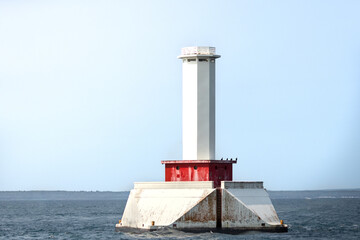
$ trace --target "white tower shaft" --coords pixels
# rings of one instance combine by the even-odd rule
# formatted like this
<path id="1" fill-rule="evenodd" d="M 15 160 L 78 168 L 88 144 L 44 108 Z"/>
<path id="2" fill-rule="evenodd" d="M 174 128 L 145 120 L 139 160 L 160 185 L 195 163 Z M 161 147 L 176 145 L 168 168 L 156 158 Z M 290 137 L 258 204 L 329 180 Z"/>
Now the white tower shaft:
<path id="1" fill-rule="evenodd" d="M 220 57 L 219 55 L 215 55 L 215 48 L 209 47 L 189 47 L 182 49 L 182 55 L 178 57 L 183 60 L 183 160 L 215 160 L 215 59 Z"/>

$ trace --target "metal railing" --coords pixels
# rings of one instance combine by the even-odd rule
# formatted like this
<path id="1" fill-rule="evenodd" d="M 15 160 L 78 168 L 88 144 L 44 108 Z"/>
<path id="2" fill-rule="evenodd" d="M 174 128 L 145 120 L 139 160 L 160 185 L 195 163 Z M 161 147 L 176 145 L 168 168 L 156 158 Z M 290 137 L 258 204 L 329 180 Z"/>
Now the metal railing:
<path id="1" fill-rule="evenodd" d="M 198 47 L 186 47 L 181 49 L 181 55 L 215 55 L 216 53 L 216 51 L 215 47 L 200 47 L 196 46 Z"/>

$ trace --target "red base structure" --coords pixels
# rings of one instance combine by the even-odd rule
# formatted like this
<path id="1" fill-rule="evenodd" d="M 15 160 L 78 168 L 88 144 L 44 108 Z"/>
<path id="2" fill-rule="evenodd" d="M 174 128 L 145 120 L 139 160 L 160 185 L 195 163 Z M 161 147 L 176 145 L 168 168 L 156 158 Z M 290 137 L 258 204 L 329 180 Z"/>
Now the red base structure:
<path id="1" fill-rule="evenodd" d="M 165 164 L 165 181 L 214 181 L 214 187 L 220 187 L 222 181 L 232 181 L 232 164 L 236 163 L 236 160 L 179 160 L 177 161 L 161 161 L 162 164 Z"/>

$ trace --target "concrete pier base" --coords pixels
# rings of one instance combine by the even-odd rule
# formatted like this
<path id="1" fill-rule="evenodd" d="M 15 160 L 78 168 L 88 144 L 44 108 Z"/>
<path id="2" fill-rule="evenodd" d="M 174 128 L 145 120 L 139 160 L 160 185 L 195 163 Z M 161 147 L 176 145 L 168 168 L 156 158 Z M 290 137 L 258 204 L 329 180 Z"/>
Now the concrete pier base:
<path id="1" fill-rule="evenodd" d="M 281 223 L 262 182 L 241 182 L 225 181 L 221 182 L 221 187 L 214 189 L 212 180 L 208 182 L 202 181 L 200 182 L 158 182 L 136 183 L 131 191 L 121 220 L 116 226 L 116 231 L 136 230 L 156 230 L 162 228 L 171 228 L 185 231 L 196 232 L 213 231 L 234 233 L 246 231 L 266 231 L 283 232 L 288 230 L 287 225 Z"/>

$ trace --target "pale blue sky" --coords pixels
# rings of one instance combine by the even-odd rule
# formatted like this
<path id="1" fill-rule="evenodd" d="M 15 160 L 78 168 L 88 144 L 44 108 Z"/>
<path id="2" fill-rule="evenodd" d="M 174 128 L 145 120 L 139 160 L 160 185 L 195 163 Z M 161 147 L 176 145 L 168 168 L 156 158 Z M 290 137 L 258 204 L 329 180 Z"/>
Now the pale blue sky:
<path id="1" fill-rule="evenodd" d="M 10 1 L 0 0 L 0 190 L 130 190 L 134 181 L 164 181 L 164 168 L 159 161 L 166 159 L 181 159 L 181 100 L 181 61 L 176 58 L 183 46 L 214 46 L 222 57 L 217 62 L 216 158 L 238 157 L 238 163 L 234 167 L 234 180 L 263 180 L 267 189 L 283 190 L 343 188 L 360 188 L 360 1 L 253 1 Z"/>

